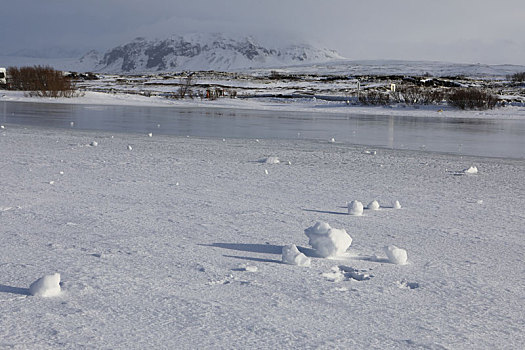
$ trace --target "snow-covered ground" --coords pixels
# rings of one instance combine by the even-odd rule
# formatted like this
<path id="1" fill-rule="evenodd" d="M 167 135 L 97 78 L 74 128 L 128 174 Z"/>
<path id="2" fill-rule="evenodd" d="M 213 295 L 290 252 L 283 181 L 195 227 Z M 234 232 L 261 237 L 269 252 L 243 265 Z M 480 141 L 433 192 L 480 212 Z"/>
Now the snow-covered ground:
<path id="1" fill-rule="evenodd" d="M 521 348 L 525 342 L 524 279 L 525 165 L 522 160 L 494 159 L 381 149 L 374 155 L 363 152 L 365 148 L 326 142 L 234 139 L 207 139 L 46 129 L 7 125 L 0 132 L 1 181 L 0 212 L 0 348 L 29 349 L 51 348 L 144 349 L 308 348 L 375 349 L 395 348 L 464 349 Z M 353 239 L 347 253 L 324 259 L 309 245 L 305 231 L 319 220 L 344 231 Z M 29 286 L 41 277 L 59 273 L 60 289 L 52 287 L 56 297 L 31 296 Z M 310 267 L 282 263 L 283 246 L 294 244 L 311 260 Z M 362 216 L 348 215 L 348 201 L 380 202 L 379 210 L 365 209 Z M 391 245 L 407 251 L 407 264 L 393 264 L 384 251 Z M 277 156 L 280 163 L 270 164 L 259 160 Z M 477 174 L 462 171 L 476 165 Z M 392 208 L 397 199 L 402 209 Z"/>

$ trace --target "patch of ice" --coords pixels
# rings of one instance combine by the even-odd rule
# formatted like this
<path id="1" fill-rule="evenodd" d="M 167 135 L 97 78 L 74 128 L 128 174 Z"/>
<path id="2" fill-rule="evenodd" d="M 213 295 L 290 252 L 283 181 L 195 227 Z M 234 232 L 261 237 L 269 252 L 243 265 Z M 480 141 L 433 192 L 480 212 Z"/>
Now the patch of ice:
<path id="1" fill-rule="evenodd" d="M 292 244 L 283 246 L 282 251 L 282 262 L 288 264 L 309 267 L 311 264 L 311 259 L 307 257 L 297 249 L 296 245 Z"/>
<path id="2" fill-rule="evenodd" d="M 367 209 L 372 210 L 377 210 L 381 207 L 380 206 L 377 200 L 374 200 L 368 204 Z"/>
<path id="3" fill-rule="evenodd" d="M 360 201 L 354 200 L 349 203 L 348 204 L 348 214 L 351 215 L 359 216 L 363 214 L 363 205 Z"/>
<path id="4" fill-rule="evenodd" d="M 29 293 L 34 296 L 51 297 L 59 295 L 61 291 L 60 284 L 60 273 L 56 273 L 51 275 L 46 275 L 40 278 L 31 284 L 29 288 Z"/>
<path id="5" fill-rule="evenodd" d="M 401 265 L 405 265 L 407 262 L 407 253 L 405 249 L 399 248 L 394 245 L 389 245 L 391 246 L 386 246 L 384 247 L 384 251 L 387 256 L 388 259 L 391 263 Z"/>
<path id="6" fill-rule="evenodd" d="M 324 222 L 317 222 L 316 224 L 304 230 L 309 239 L 309 243 L 317 252 L 321 257 L 334 257 L 340 255 L 345 252 L 352 243 L 352 239 L 344 229 L 339 229 L 331 228 L 329 224 Z"/>

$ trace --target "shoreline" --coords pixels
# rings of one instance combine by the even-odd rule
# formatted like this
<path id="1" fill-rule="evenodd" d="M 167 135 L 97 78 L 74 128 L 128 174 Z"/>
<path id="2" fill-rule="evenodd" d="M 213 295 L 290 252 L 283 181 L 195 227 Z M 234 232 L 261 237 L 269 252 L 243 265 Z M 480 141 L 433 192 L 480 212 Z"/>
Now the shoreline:
<path id="1" fill-rule="evenodd" d="M 496 119 L 521 120 L 525 119 L 525 106 L 512 106 L 500 107 L 490 110 L 460 110 L 445 106 L 436 105 L 414 106 L 397 105 L 387 106 L 368 106 L 346 105 L 346 103 L 311 99 L 287 100 L 256 98 L 245 99 L 239 98 L 234 99 L 224 98 L 212 101 L 195 99 L 175 100 L 159 97 L 148 97 L 140 95 L 119 93 L 113 94 L 88 91 L 83 92 L 84 96 L 69 98 L 52 98 L 26 97 L 22 91 L 1 91 L 0 96 L 0 102 L 68 104 L 116 106 L 156 107 L 171 108 L 214 108 L 281 112 L 342 114 L 357 115 L 395 116 L 422 117 L 420 118 L 433 117 L 456 119 L 460 118 L 471 119 Z"/>

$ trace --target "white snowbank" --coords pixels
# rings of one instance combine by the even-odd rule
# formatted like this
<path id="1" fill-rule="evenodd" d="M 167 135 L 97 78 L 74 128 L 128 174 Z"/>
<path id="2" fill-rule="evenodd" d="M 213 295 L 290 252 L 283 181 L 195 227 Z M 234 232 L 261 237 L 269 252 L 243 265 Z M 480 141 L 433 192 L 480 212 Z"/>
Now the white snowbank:
<path id="1" fill-rule="evenodd" d="M 60 273 L 56 273 L 51 275 L 46 275 L 40 278 L 31 284 L 29 288 L 29 293 L 34 296 L 51 297 L 59 295 L 61 291 L 60 282 Z"/>
<path id="2" fill-rule="evenodd" d="M 381 207 L 380 206 L 377 200 L 374 200 L 368 204 L 367 209 L 372 210 L 377 210 Z"/>
<path id="3" fill-rule="evenodd" d="M 360 201 L 354 200 L 349 203 L 348 204 L 348 214 L 351 215 L 359 216 L 363 214 L 363 205 Z"/>
<path id="4" fill-rule="evenodd" d="M 339 229 L 331 228 L 329 224 L 324 222 L 318 222 L 314 225 L 304 230 L 305 234 L 309 237 L 309 243 L 318 253 L 321 257 L 334 257 L 340 255 L 345 252 L 352 243 L 352 239 L 344 229 Z"/>
<path id="5" fill-rule="evenodd" d="M 399 248 L 394 245 L 389 245 L 391 246 L 386 246 L 384 247 L 384 251 L 386 254 L 389 261 L 394 264 L 403 265 L 407 263 L 407 253 L 405 249 Z"/>
<path id="6" fill-rule="evenodd" d="M 467 169 L 465 169 L 462 171 L 466 174 L 477 174 L 478 172 L 478 170 L 476 166 L 471 166 Z"/>
<path id="7" fill-rule="evenodd" d="M 311 259 L 307 257 L 297 249 L 296 245 L 292 244 L 283 246 L 282 251 L 282 262 L 288 264 L 309 267 L 311 264 Z"/>

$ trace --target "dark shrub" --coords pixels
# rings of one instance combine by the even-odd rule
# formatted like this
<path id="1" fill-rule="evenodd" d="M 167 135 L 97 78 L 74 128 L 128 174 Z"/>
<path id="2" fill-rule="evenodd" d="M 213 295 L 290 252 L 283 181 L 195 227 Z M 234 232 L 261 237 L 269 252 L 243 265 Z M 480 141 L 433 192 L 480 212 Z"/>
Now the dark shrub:
<path id="1" fill-rule="evenodd" d="M 508 76 L 508 79 L 514 82 L 521 82 L 525 81 L 525 72 L 520 72 L 512 75 Z"/>
<path id="2" fill-rule="evenodd" d="M 450 105 L 462 109 L 493 109 L 496 105 L 498 101 L 497 96 L 485 91 L 475 88 L 459 88 L 461 89 L 456 89 L 449 93 L 447 100 Z"/>
<path id="3" fill-rule="evenodd" d="M 51 97 L 74 97 L 76 89 L 74 84 L 71 79 L 63 75 L 63 73 L 47 66 L 35 66 L 33 67 L 8 67 L 9 84 L 9 88 L 13 90 L 27 91 L 30 96 Z"/>

